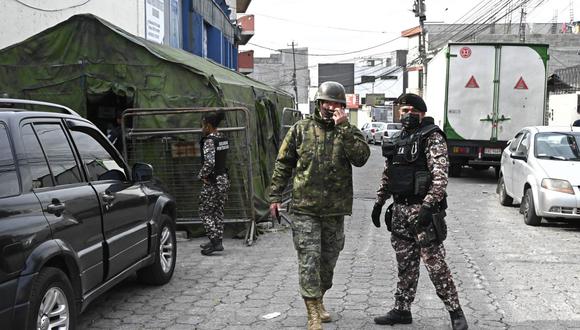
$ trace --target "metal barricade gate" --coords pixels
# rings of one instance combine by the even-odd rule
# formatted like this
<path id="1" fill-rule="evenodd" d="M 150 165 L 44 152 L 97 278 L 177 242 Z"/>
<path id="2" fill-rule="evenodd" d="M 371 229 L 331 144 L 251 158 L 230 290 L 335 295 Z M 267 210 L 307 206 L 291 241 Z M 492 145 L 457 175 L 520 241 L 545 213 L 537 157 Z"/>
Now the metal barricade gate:
<path id="1" fill-rule="evenodd" d="M 226 112 L 225 126 L 218 129 L 228 137 L 230 147 L 228 154 L 227 166 L 229 171 L 230 188 L 224 210 L 224 223 L 249 223 L 245 238 L 246 245 L 253 245 L 255 229 L 255 211 L 253 201 L 254 191 L 250 136 L 249 132 L 250 118 L 248 109 L 241 107 L 208 108 L 187 108 L 145 109 L 135 108 L 124 111 L 122 117 L 122 129 L 124 140 L 123 155 L 129 164 L 139 161 L 150 163 L 154 168 L 154 176 L 160 178 L 163 184 L 177 202 L 177 224 L 201 224 L 198 210 L 199 206 L 199 193 L 201 189 L 201 181 L 194 180 L 201 168 L 200 143 L 202 132 L 200 123 L 202 113 L 221 110 Z M 126 122 L 138 123 L 144 120 L 166 123 L 159 128 L 126 127 Z M 185 127 L 179 126 L 189 122 L 197 124 L 197 127 Z M 228 119 L 233 122 L 234 126 L 229 126 Z"/>

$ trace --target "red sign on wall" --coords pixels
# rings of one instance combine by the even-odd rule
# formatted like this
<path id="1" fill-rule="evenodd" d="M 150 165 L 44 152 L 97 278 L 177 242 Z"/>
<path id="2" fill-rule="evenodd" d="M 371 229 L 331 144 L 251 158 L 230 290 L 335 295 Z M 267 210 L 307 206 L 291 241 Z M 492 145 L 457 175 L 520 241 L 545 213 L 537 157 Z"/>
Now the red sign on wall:
<path id="1" fill-rule="evenodd" d="M 359 107 L 360 102 L 359 101 L 359 95 L 357 94 L 346 94 L 346 98 L 347 106 L 345 106 L 349 109 L 358 109 Z"/>

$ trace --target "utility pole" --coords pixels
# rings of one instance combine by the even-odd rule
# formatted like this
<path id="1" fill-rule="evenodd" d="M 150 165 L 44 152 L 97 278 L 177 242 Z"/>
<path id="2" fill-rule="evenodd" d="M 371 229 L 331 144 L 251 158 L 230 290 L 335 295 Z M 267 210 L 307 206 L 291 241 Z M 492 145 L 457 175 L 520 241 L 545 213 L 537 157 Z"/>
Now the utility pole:
<path id="1" fill-rule="evenodd" d="M 295 94 L 295 108 L 298 109 L 298 94 L 297 83 L 296 70 L 295 51 L 295 45 L 298 45 L 293 41 L 292 40 L 291 46 L 292 46 L 293 66 L 293 73 L 292 77 L 294 90 Z"/>
<path id="2" fill-rule="evenodd" d="M 524 43 L 525 42 L 526 34 L 526 13 L 525 4 L 521 6 L 521 14 L 520 18 L 519 35 L 520 42 Z"/>
<path id="3" fill-rule="evenodd" d="M 420 86 L 422 95 L 424 94 L 427 84 L 427 59 L 426 46 L 425 33 L 424 22 L 426 19 L 426 11 L 425 0 L 415 0 L 413 6 L 413 12 L 415 13 L 415 17 L 419 17 L 420 28 L 419 43 L 419 54 L 422 66 L 423 66 L 423 77 L 422 86 Z"/>

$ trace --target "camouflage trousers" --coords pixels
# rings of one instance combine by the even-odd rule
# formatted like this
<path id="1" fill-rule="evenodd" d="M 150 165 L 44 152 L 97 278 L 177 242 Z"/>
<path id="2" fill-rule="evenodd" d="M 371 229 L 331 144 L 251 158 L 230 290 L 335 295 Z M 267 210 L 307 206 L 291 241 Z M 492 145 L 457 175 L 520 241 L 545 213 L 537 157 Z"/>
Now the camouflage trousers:
<path id="1" fill-rule="evenodd" d="M 305 298 L 318 298 L 322 296 L 322 291 L 326 291 L 332 287 L 334 271 L 340 252 L 344 247 L 344 216 L 320 217 L 293 214 L 292 219 L 292 229 L 294 245 L 298 255 L 299 277 L 300 293 Z"/>
<path id="2" fill-rule="evenodd" d="M 443 244 L 435 244 L 425 247 L 420 246 L 418 240 L 420 235 L 424 235 L 422 231 L 417 231 L 415 225 L 420 205 L 413 205 L 395 204 L 393 210 L 393 223 L 391 239 L 391 243 L 395 251 L 398 268 L 398 281 L 395 296 L 395 308 L 399 310 L 410 311 L 411 305 L 415 297 L 419 276 L 420 260 L 422 259 L 428 272 L 437 294 L 449 312 L 460 308 L 457 291 L 449 268 L 445 260 L 445 249 Z"/>
<path id="3" fill-rule="evenodd" d="M 227 175 L 221 175 L 216 178 L 216 183 L 203 183 L 199 198 L 199 215 L 204 226 L 207 236 L 211 239 L 222 239 L 224 227 L 223 221 L 224 215 L 224 206 L 227 199 L 227 193 L 230 187 L 230 183 Z"/>

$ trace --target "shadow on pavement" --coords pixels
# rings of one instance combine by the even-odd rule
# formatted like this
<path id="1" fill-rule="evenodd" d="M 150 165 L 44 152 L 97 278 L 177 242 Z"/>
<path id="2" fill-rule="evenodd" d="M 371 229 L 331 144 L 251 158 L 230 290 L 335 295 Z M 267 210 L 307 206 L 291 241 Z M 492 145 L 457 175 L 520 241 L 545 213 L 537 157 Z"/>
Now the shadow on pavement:
<path id="1" fill-rule="evenodd" d="M 469 167 L 463 167 L 462 172 L 460 177 L 452 178 L 452 179 L 461 181 L 465 183 L 470 183 L 483 184 L 481 183 L 493 184 L 497 183 L 497 179 L 495 176 L 495 172 L 493 168 L 486 170 L 475 170 Z"/>

